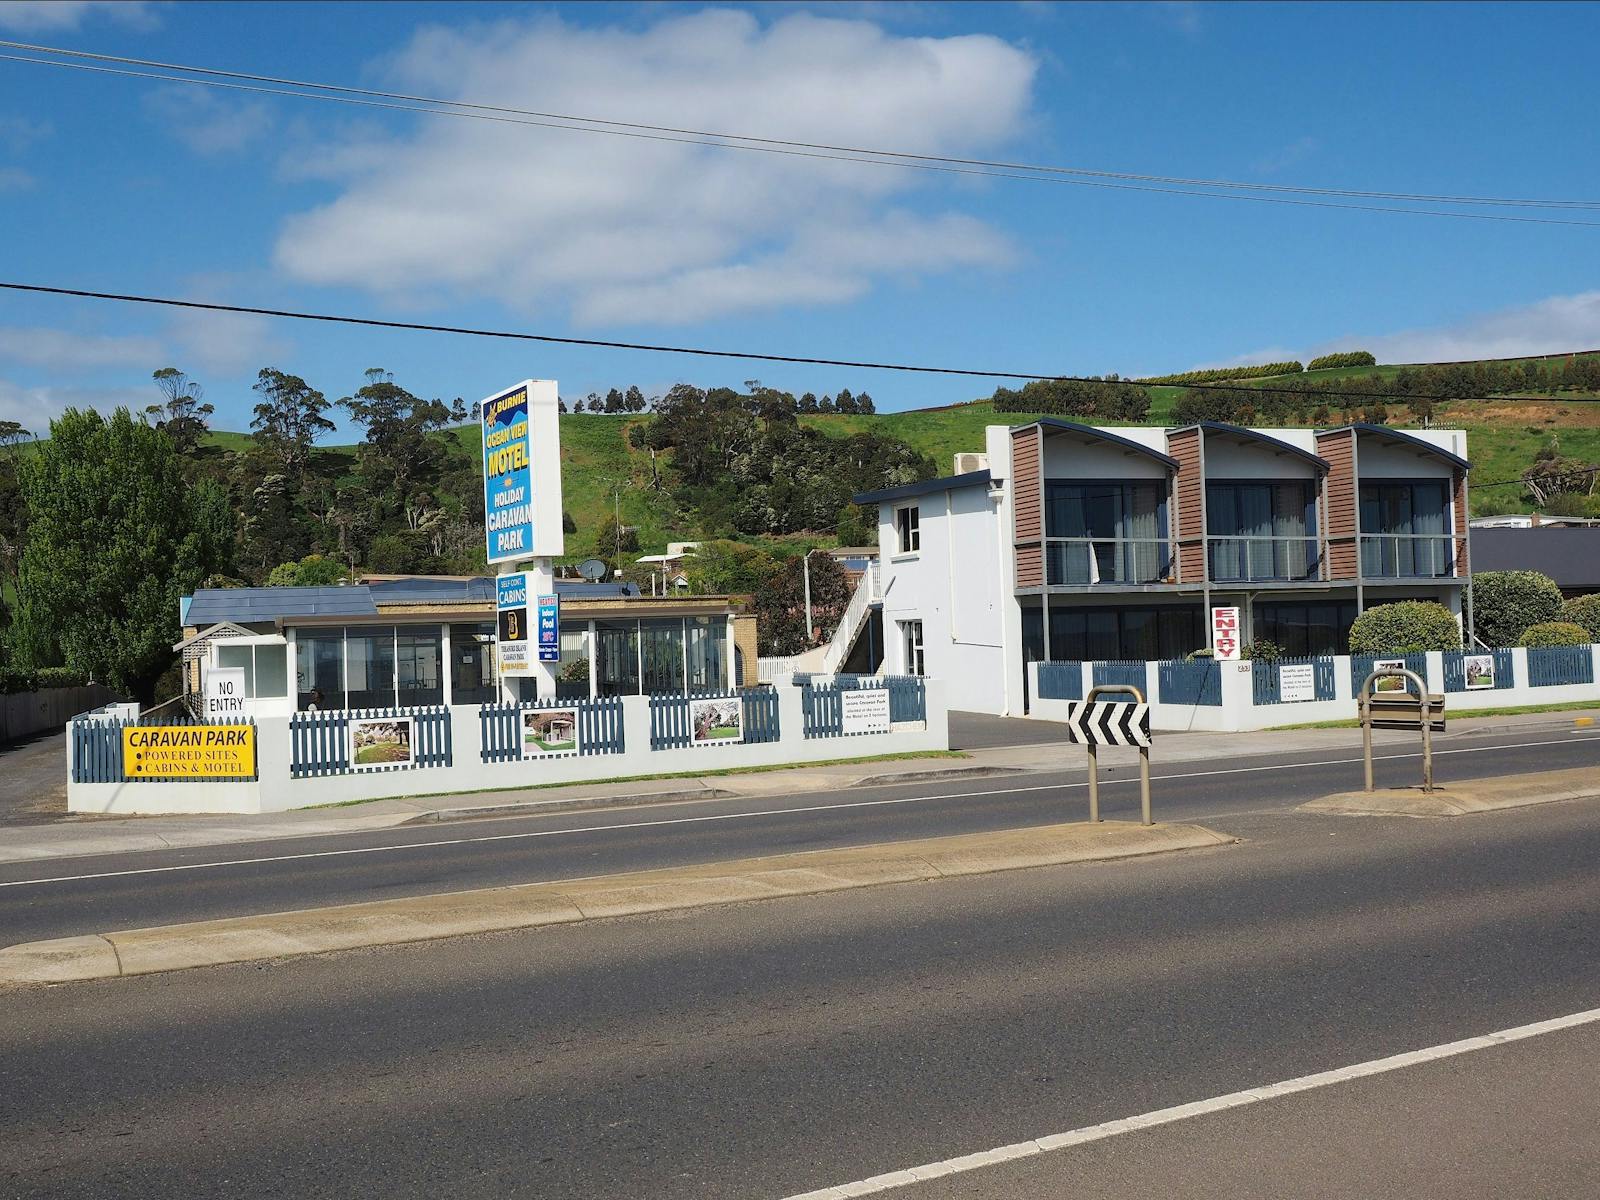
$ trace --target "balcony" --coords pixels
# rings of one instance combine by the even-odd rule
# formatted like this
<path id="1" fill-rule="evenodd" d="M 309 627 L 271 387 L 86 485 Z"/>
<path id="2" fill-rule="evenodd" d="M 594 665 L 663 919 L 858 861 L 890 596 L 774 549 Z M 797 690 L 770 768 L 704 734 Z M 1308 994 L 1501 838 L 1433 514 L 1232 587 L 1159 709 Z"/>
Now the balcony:
<path id="1" fill-rule="evenodd" d="M 1446 578 L 1455 575 L 1454 538 L 1447 534 L 1363 534 L 1360 538 L 1361 575 L 1371 579 Z"/>
<path id="2" fill-rule="evenodd" d="M 1207 536 L 1208 578 L 1214 582 L 1257 582 L 1314 580 L 1320 578 L 1320 556 L 1317 537 L 1227 536 Z"/>
<path id="3" fill-rule="evenodd" d="M 1093 538 L 1049 537 L 1045 539 L 1046 579 L 1049 585 L 1138 585 L 1168 582 L 1172 573 L 1172 550 L 1168 540 L 1161 538 Z"/>

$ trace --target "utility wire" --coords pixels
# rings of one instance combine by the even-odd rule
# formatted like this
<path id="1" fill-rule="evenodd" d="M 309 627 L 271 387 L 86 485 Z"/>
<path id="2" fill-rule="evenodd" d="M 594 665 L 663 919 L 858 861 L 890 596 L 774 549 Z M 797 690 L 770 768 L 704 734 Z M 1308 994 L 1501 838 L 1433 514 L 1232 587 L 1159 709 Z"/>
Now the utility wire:
<path id="1" fill-rule="evenodd" d="M 331 93 L 334 85 L 297 85 L 330 90 L 317 92 L 285 90 L 285 86 L 257 86 L 214 79 L 190 78 L 131 69 L 0 54 L 0 60 L 274 96 L 315 100 L 394 111 L 452 117 L 627 138 L 705 146 L 715 148 L 960 175 L 981 176 L 1029 182 L 1306 207 L 1527 224 L 1600 228 L 1600 221 L 1456 211 L 1212 191 L 1150 183 L 1118 183 L 1105 178 L 1078 178 L 1060 174 L 1027 172 L 1070 171 L 1066 168 L 1021 167 L 1011 170 L 938 164 L 972 161 L 882 152 L 893 158 L 871 157 L 873 151 L 830 152 L 714 139 L 724 135 L 690 136 L 568 123 L 586 118 L 549 120 L 468 110 L 452 101 L 387 102 Z M 1552 208 L 1584 206 L 1598 202 L 1571 201 L 1555 202 L 1440 198 L 1437 203 L 1525 204 Z M 1218 182 L 1215 187 L 1252 186 Z M 431 103 L 456 107 L 430 107 Z"/>
<path id="2" fill-rule="evenodd" d="M 264 316 L 338 324 L 589 347 L 807 365 L 817 365 L 969 377 L 1064 382 L 1132 387 L 1172 386 L 1195 390 L 1241 391 L 1264 394 L 1356 398 L 1373 403 L 1419 399 L 1447 402 L 1477 398 L 1438 394 L 1391 395 L 1373 392 L 1274 387 L 1243 387 L 1238 383 L 1201 383 L 1177 385 L 1149 385 L 1134 379 L 1098 379 L 1089 377 L 839 359 L 569 337 L 518 331 L 496 330 L 206 302 L 187 299 L 96 291 L 0 280 L 0 290 L 104 300 L 235 314 Z M 1583 402 L 1573 398 L 1562 397 L 1559 402 Z"/>
<path id="3" fill-rule="evenodd" d="M 1122 172 L 1066 166 L 968 158 L 783 139 L 556 113 L 371 89 L 46 46 L 0 39 L 0 46 L 68 57 L 334 93 L 539 118 L 557 121 L 758 144 L 907 160 L 1175 185 L 1196 186 L 1315 195 L 1439 203 L 1600 210 L 1600 201 L 1539 199 L 1449 195 L 1332 188 Z"/>

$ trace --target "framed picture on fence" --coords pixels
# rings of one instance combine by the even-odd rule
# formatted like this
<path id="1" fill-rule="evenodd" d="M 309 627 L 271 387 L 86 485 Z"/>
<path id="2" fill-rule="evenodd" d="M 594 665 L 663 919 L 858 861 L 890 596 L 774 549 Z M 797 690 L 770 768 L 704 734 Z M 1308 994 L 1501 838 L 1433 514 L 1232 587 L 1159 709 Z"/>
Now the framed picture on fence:
<path id="1" fill-rule="evenodd" d="M 415 766 L 414 719 L 406 717 L 354 718 L 349 721 L 350 762 L 352 770 L 368 770 Z"/>
<path id="2" fill-rule="evenodd" d="M 1466 690 L 1478 690 L 1493 689 L 1495 685 L 1495 670 L 1494 655 L 1464 655 L 1463 660 L 1464 685 Z"/>
<path id="3" fill-rule="evenodd" d="M 689 702 L 689 709 L 692 746 L 735 743 L 743 741 L 742 702 L 739 697 L 694 699 Z"/>
<path id="4" fill-rule="evenodd" d="M 522 710 L 520 729 L 523 759 L 576 754 L 580 752 L 580 735 L 577 708 Z"/>

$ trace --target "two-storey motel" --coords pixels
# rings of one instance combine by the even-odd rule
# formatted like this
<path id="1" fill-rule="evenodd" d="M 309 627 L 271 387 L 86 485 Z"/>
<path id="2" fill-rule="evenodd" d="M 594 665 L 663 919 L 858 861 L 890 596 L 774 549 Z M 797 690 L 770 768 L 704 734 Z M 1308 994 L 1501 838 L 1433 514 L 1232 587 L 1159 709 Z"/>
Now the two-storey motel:
<path id="1" fill-rule="evenodd" d="M 1290 655 L 1344 653 L 1355 615 L 1376 604 L 1403 599 L 1437 600 L 1461 616 L 1467 576 L 1467 459 L 1463 431 L 1401 430 L 1364 423 L 1332 429 L 1261 429 L 1206 423 L 1179 428 L 1093 427 L 1056 418 L 1015 427 L 989 426 L 982 470 L 857 496 L 857 503 L 878 504 L 881 575 L 874 600 L 881 607 L 883 672 L 935 675 L 953 683 L 952 706 L 997 713 L 1026 712 L 1025 664 L 1036 661 L 1180 658 L 1209 645 L 1208 611 L 1214 606 L 1239 606 L 1247 641 L 1270 640 Z"/>

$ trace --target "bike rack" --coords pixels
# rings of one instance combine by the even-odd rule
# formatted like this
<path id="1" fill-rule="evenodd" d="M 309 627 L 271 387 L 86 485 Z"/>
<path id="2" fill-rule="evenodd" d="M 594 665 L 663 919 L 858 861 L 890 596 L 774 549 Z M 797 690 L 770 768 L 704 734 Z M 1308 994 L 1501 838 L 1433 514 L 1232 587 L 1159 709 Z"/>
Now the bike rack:
<path id="1" fill-rule="evenodd" d="M 1089 741 L 1085 746 L 1088 758 L 1089 819 L 1091 823 L 1100 823 L 1098 784 L 1098 745 Z M 1140 758 L 1141 807 L 1143 826 L 1154 825 L 1151 804 L 1149 745 L 1139 746 Z M 1100 694 L 1131 693 L 1140 705 L 1147 704 L 1143 691 L 1135 685 L 1127 684 L 1112 685 L 1096 685 L 1091 687 L 1085 697 L 1084 703 L 1092 703 Z"/>

